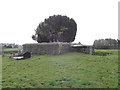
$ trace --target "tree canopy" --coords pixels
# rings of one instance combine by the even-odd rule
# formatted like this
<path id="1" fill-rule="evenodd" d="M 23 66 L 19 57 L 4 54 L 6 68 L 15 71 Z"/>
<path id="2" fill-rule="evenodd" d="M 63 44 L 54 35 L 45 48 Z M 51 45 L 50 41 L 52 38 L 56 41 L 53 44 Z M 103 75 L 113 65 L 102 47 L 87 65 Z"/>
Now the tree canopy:
<path id="1" fill-rule="evenodd" d="M 94 43 L 94 47 L 97 49 L 118 49 L 118 46 L 120 42 L 119 41 L 119 40 L 112 39 L 110 38 L 105 38 L 107 39 L 103 39 L 95 40 Z"/>
<path id="2" fill-rule="evenodd" d="M 35 35 L 32 36 L 32 39 L 37 41 L 38 43 L 47 42 L 58 42 L 56 41 L 63 42 L 73 42 L 75 38 L 77 29 L 77 25 L 75 21 L 73 21 L 75 20 L 66 16 L 59 15 L 55 15 L 53 16 L 49 16 L 49 18 L 45 19 L 44 22 L 42 22 L 40 23 L 35 31 Z"/>

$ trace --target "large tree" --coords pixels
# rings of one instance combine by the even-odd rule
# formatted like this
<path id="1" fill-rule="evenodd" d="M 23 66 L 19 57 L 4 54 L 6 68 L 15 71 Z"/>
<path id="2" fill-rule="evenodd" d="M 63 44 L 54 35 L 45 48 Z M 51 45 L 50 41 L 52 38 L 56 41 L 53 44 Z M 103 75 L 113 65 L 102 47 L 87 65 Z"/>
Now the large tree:
<path id="1" fill-rule="evenodd" d="M 77 25 L 75 21 L 73 19 L 66 16 L 56 15 L 52 16 L 49 16 L 49 18 L 45 19 L 44 22 L 42 22 L 40 23 L 35 31 L 35 35 L 32 36 L 33 40 L 35 40 L 39 43 L 44 42 L 58 42 L 56 41 L 63 42 L 73 42 L 75 38 L 77 29 Z"/>

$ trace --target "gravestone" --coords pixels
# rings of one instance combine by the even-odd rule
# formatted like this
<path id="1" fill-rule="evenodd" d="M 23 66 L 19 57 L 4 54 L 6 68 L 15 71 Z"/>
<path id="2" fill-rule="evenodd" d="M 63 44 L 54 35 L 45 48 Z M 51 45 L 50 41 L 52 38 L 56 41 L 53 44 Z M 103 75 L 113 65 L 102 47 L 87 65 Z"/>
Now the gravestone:
<path id="1" fill-rule="evenodd" d="M 23 54 L 23 58 L 26 59 L 31 57 L 31 53 L 30 52 L 26 52 Z"/>
<path id="2" fill-rule="evenodd" d="M 26 53 L 15 56 L 10 56 L 11 59 L 17 60 L 21 60 L 26 59 L 31 57 L 31 53 L 29 52 L 24 52 Z"/>

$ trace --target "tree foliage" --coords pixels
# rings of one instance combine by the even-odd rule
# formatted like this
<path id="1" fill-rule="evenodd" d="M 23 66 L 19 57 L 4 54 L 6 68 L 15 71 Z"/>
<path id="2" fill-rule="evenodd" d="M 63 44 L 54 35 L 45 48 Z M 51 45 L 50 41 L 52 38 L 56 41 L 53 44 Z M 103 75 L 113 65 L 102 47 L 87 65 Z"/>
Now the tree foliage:
<path id="1" fill-rule="evenodd" d="M 94 43 L 94 47 L 97 49 L 118 49 L 119 40 L 114 40 L 116 39 L 107 38 L 109 39 L 103 39 L 95 40 Z"/>
<path id="2" fill-rule="evenodd" d="M 73 42 L 75 38 L 77 29 L 77 25 L 75 21 L 71 18 L 71 20 L 69 17 L 65 16 L 57 15 L 53 15 L 55 16 L 49 16 L 49 18 L 45 19 L 44 22 L 42 22 L 40 23 L 35 31 L 36 32 L 35 35 L 32 36 L 33 40 L 35 40 L 39 43 L 44 42 L 58 42 L 56 41 L 63 42 Z"/>

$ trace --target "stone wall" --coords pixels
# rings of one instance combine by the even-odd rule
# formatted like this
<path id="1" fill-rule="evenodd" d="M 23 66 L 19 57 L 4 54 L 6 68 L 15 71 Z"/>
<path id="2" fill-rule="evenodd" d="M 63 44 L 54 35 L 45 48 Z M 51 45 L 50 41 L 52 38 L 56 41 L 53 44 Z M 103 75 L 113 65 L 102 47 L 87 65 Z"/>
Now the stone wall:
<path id="1" fill-rule="evenodd" d="M 94 54 L 94 47 L 92 46 L 86 46 L 82 45 L 84 46 L 73 47 L 72 45 L 71 51 L 84 53 L 92 55 Z"/>
<path id="2" fill-rule="evenodd" d="M 87 46 L 83 45 L 78 47 L 74 47 L 69 43 L 57 42 L 53 42 L 55 43 L 40 43 L 26 44 L 23 45 L 23 52 L 31 52 L 33 54 L 50 54 L 57 55 L 62 53 L 71 52 L 79 52 L 88 54 L 92 55 L 94 51 L 94 50 L 93 46 Z"/>
<path id="3" fill-rule="evenodd" d="M 54 54 L 52 55 L 59 54 L 69 52 L 70 52 L 70 44 L 68 43 L 56 42 L 54 43 L 40 43 L 28 44 L 24 44 L 23 47 L 23 52 L 32 52 L 32 54 Z"/>

